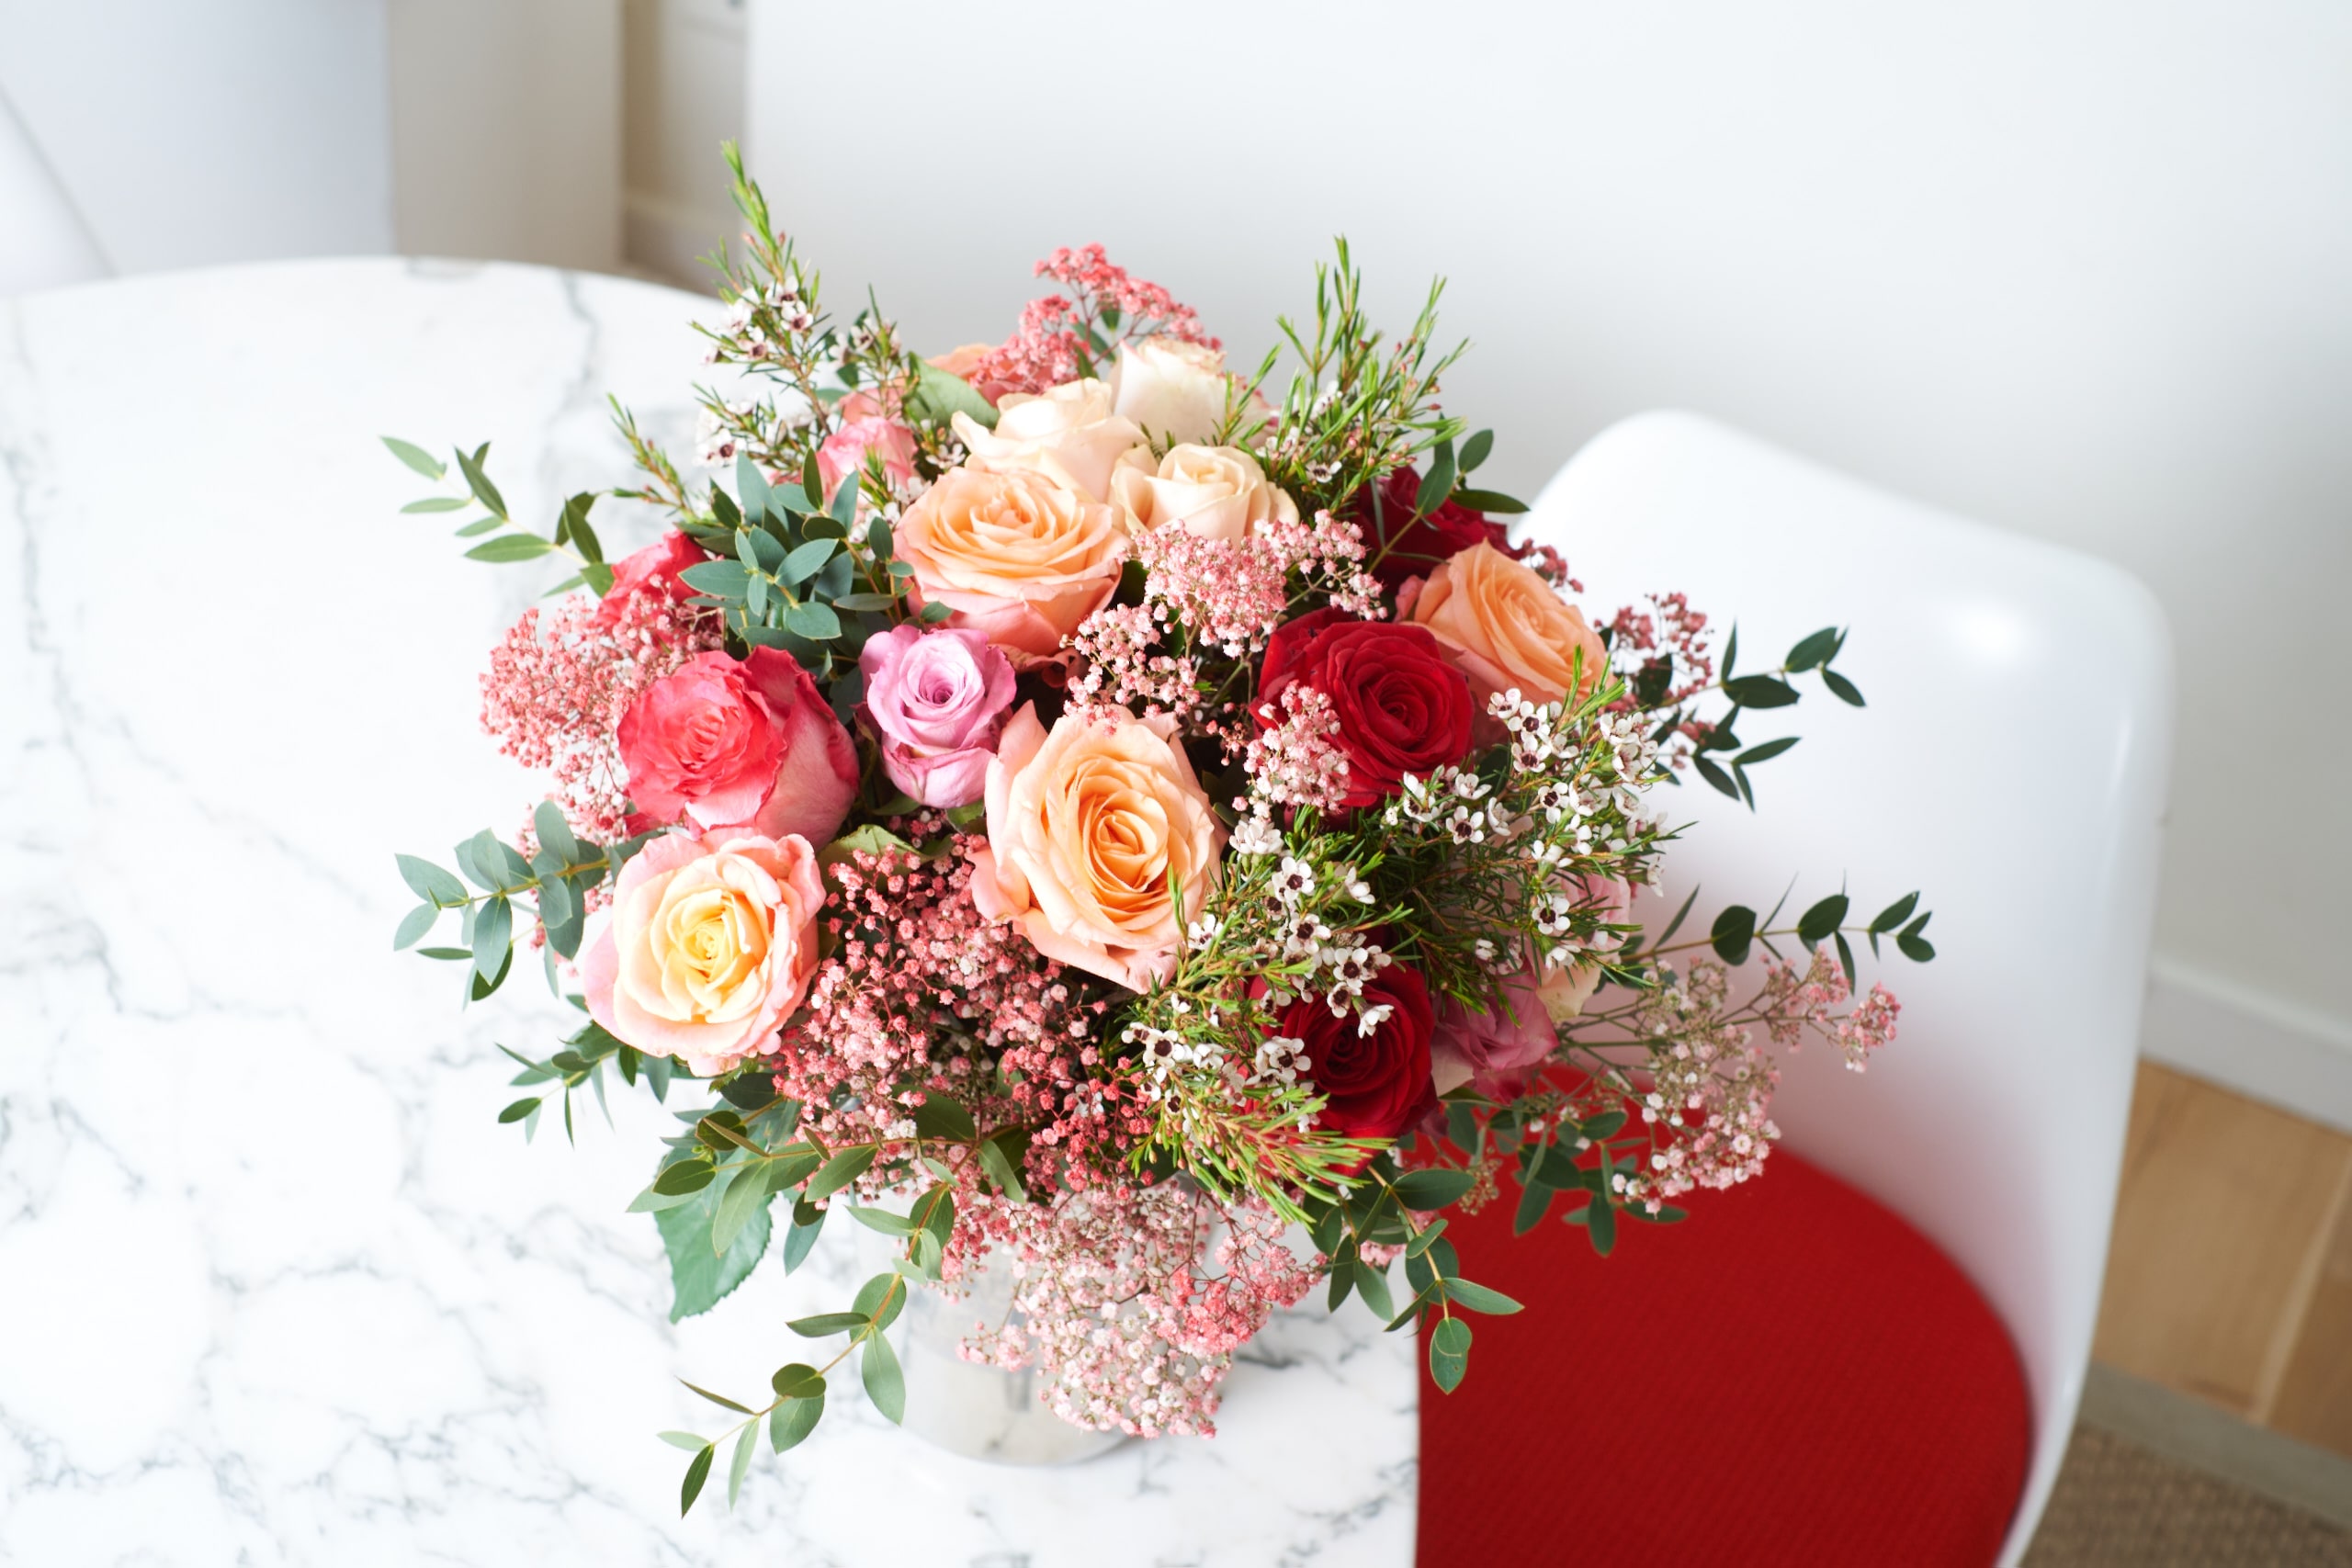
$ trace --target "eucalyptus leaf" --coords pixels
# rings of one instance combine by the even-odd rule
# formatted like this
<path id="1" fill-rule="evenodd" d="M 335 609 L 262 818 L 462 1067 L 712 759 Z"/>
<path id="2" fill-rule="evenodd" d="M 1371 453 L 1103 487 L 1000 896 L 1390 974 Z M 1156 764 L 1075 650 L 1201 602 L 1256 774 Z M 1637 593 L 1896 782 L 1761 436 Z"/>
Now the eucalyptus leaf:
<path id="1" fill-rule="evenodd" d="M 767 1208 L 760 1205 L 748 1216 L 724 1254 L 715 1252 L 710 1241 L 716 1205 L 724 1193 L 707 1179 L 688 1201 L 654 1213 L 670 1259 L 673 1292 L 670 1322 L 706 1312 L 739 1286 L 752 1271 L 767 1248 L 772 1224 Z"/>
<path id="2" fill-rule="evenodd" d="M 438 480 L 446 476 L 447 468 L 422 447 L 402 439 L 379 435 L 380 440 L 395 457 L 413 470 L 431 479 Z"/>
<path id="3" fill-rule="evenodd" d="M 904 1416 L 905 1393 L 902 1371 L 888 1338 L 878 1333 L 866 1337 L 861 1356 L 861 1378 L 865 1390 L 877 1410 L 894 1424 L 900 1423 Z"/>

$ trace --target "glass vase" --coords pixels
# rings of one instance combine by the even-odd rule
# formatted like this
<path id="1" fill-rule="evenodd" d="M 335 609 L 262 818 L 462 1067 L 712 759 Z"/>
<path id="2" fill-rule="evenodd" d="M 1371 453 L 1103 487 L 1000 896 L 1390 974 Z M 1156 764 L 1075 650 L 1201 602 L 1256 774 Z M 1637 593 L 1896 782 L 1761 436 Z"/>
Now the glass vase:
<path id="1" fill-rule="evenodd" d="M 901 1365 L 906 1393 L 903 1429 L 948 1452 L 988 1462 L 1018 1465 L 1056 1465 L 1078 1462 L 1102 1454 L 1125 1441 L 1124 1433 L 1086 1429 L 1060 1419 L 1040 1398 L 1044 1380 L 1033 1370 L 1010 1371 L 965 1359 L 958 1348 L 977 1323 L 1000 1324 L 1012 1314 L 1011 1258 L 1001 1248 L 987 1254 L 983 1269 L 967 1276 L 965 1292 L 952 1295 L 935 1286 L 916 1285 L 898 1318 L 886 1332 Z"/>

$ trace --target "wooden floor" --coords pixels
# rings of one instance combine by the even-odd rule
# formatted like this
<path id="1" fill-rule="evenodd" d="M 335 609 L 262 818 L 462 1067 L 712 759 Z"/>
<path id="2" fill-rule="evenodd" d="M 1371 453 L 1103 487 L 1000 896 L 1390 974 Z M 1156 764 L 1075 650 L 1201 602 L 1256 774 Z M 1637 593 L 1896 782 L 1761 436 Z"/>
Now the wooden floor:
<path id="1" fill-rule="evenodd" d="M 2135 1089 L 2112 1248 L 2093 1356 L 2121 1371 L 2196 1396 L 2251 1423 L 2352 1456 L 2352 1138 L 2182 1075 L 2143 1063 Z"/>

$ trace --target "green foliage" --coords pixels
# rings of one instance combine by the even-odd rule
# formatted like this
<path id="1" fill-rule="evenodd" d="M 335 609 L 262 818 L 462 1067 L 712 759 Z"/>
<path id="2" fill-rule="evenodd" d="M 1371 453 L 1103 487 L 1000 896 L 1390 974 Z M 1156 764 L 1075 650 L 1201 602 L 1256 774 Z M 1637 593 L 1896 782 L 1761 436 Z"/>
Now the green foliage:
<path id="1" fill-rule="evenodd" d="M 707 1311 L 747 1279 L 768 1247 L 772 1229 L 768 1206 L 763 1201 L 746 1214 L 724 1252 L 714 1249 L 713 1235 L 718 1202 L 729 1190 L 710 1181 L 686 1196 L 684 1202 L 659 1210 L 655 1215 L 670 1261 L 673 1292 L 670 1319 L 673 1323 Z"/>

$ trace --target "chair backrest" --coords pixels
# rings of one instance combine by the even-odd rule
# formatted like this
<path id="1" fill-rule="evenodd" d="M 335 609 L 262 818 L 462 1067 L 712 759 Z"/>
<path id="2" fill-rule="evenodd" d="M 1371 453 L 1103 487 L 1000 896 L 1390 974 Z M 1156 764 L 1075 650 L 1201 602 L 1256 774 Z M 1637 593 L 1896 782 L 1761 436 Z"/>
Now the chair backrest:
<path id="1" fill-rule="evenodd" d="M 109 271 L 91 235 L 5 95 L 0 93 L 0 297 L 104 277 Z"/>
<path id="2" fill-rule="evenodd" d="M 2018 1561 L 2055 1479 L 2087 1365 L 2126 1124 L 2156 881 L 2172 721 L 2170 635 L 2152 594 L 2116 567 L 1898 499 L 1693 415 L 1654 412 L 1612 426 L 1562 468 L 1532 508 L 1531 536 L 1563 550 L 1599 616 L 1649 592 L 1681 591 L 1719 623 L 1737 618 L 1741 673 L 1770 670 L 1800 637 L 1826 625 L 1852 628 L 1838 663 L 1870 705 L 1850 709 L 1803 676 L 1798 707 L 1748 712 L 1737 728 L 1746 744 L 1798 732 L 1802 744 L 1753 770 L 1755 814 L 1690 775 L 1669 806 L 1695 829 L 1669 853 L 1667 897 L 1643 908 L 1655 930 L 1695 883 L 1704 886 L 1686 928 L 1702 931 L 1724 903 L 1768 908 L 1795 875 L 1783 920 L 1845 884 L 1859 923 L 1916 887 L 1939 953 L 1928 966 L 1857 953 L 1902 998 L 1901 1034 L 1861 1076 L 1844 1071 L 1834 1050 L 1806 1051 L 1789 1063 L 1775 1111 L 1789 1145 L 1886 1201 L 1933 1237 L 1982 1289 L 2012 1331 L 2037 1412 L 2033 1467 L 2002 1562 Z"/>

